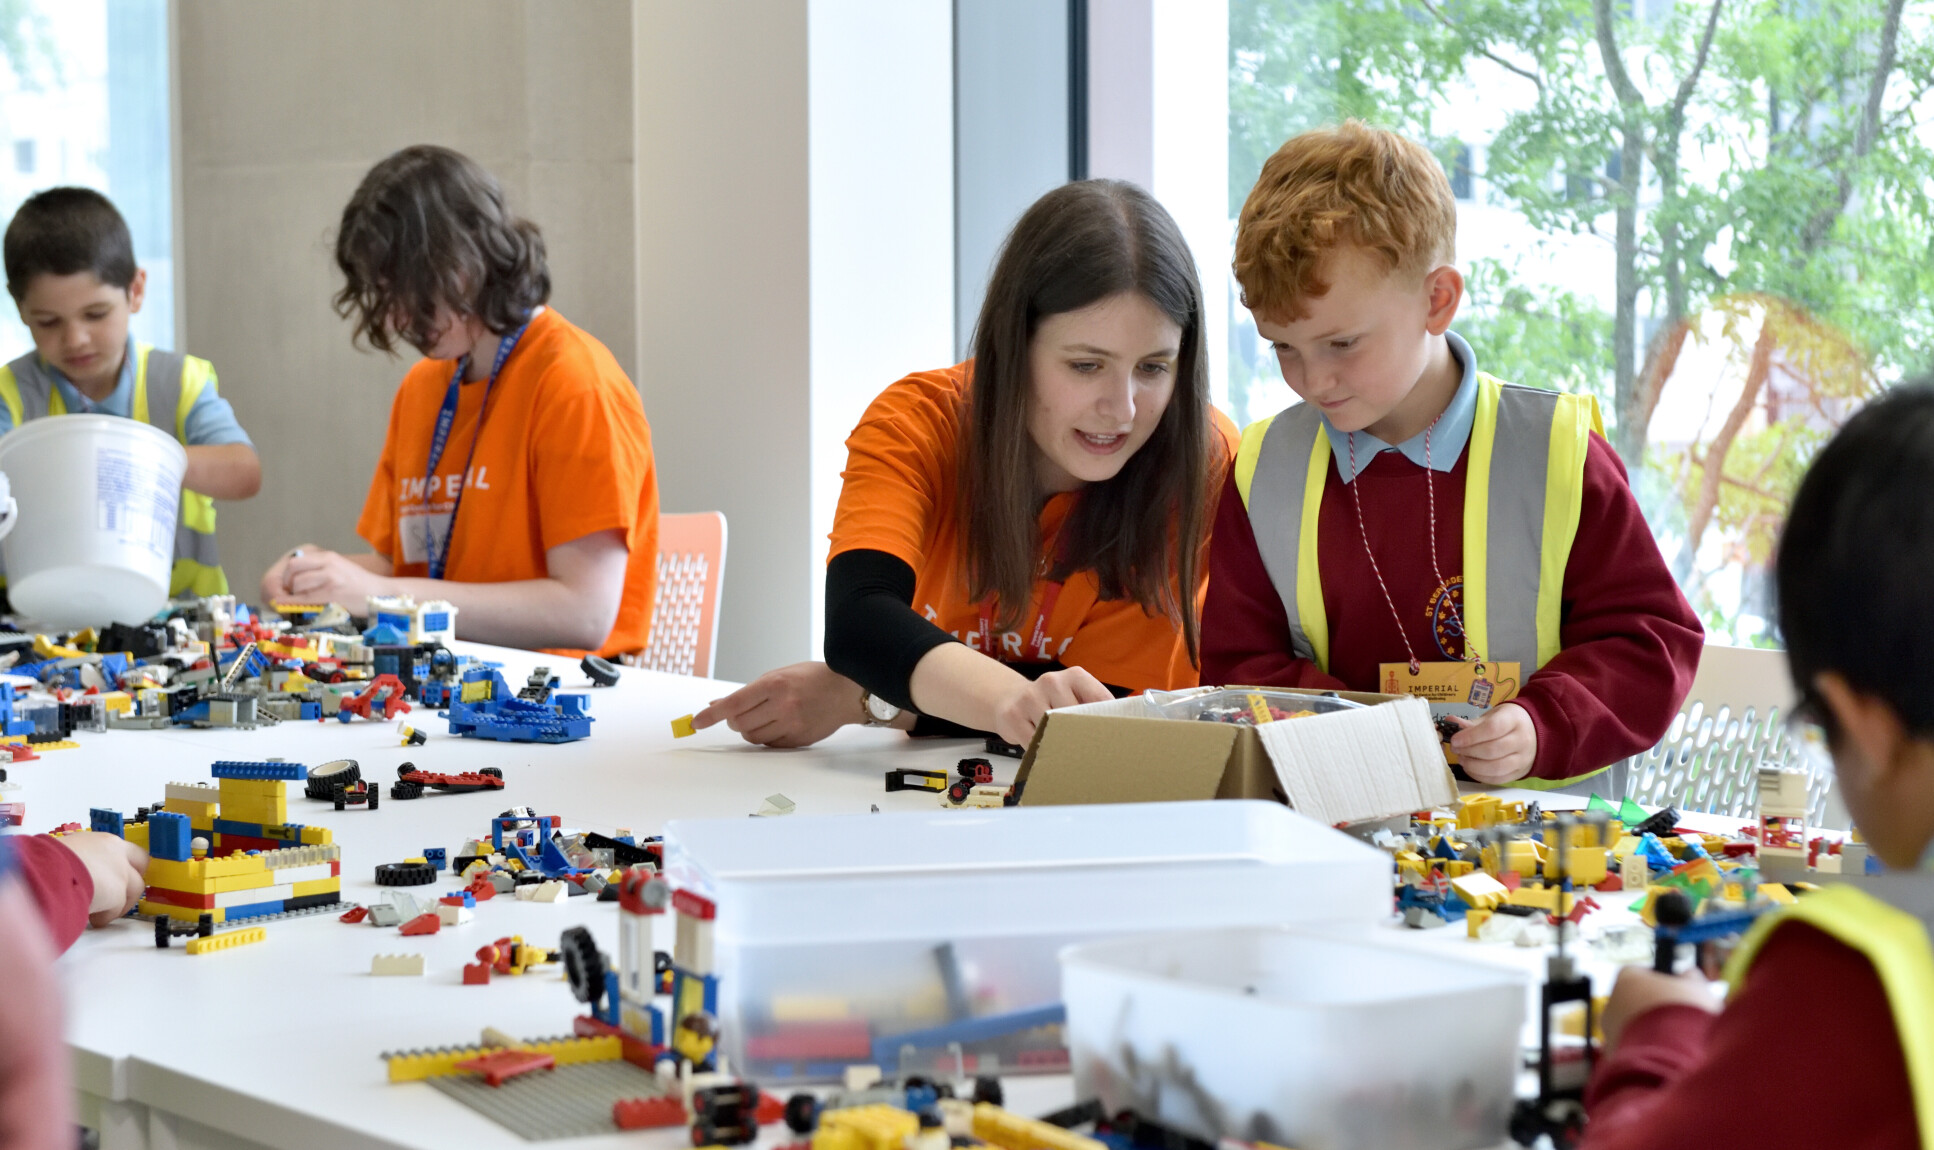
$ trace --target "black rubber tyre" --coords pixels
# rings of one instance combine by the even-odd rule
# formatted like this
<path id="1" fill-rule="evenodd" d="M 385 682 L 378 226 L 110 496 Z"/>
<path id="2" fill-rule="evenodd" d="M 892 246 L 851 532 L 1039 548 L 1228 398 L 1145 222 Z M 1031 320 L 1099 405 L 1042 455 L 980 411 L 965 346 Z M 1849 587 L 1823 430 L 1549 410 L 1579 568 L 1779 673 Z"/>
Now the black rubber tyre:
<path id="1" fill-rule="evenodd" d="M 581 661 L 580 668 L 597 687 L 612 687 L 618 682 L 620 675 L 618 667 L 606 660 L 595 655 L 588 655 Z"/>
<path id="2" fill-rule="evenodd" d="M 375 867 L 375 881 L 382 886 L 418 886 L 436 882 L 436 871 L 429 863 L 383 863 Z"/>
<path id="3" fill-rule="evenodd" d="M 349 759 L 341 759 L 323 763 L 309 770 L 304 792 L 306 797 L 314 800 L 327 801 L 332 797 L 332 787 L 337 784 L 345 785 L 359 781 L 362 777 L 357 761 Z"/>
<path id="4" fill-rule="evenodd" d="M 338 782 L 333 785 L 332 792 L 334 810 L 341 811 L 345 810 L 347 805 L 346 788 L 343 783 Z"/>
<path id="5" fill-rule="evenodd" d="M 812 1133 L 816 1127 L 819 1108 L 818 1100 L 812 1095 L 804 1092 L 793 1094 L 786 1102 L 784 1113 L 785 1124 L 796 1134 L 805 1135 Z"/>
<path id="6" fill-rule="evenodd" d="M 367 807 L 370 811 L 378 810 L 381 793 L 381 788 L 377 786 L 371 785 L 368 792 Z"/>
<path id="7" fill-rule="evenodd" d="M 501 769 L 494 767 L 483 767 L 478 770 L 477 774 L 500 779 L 504 777 Z"/>
<path id="8" fill-rule="evenodd" d="M 418 770 L 412 762 L 404 762 L 398 766 L 397 772 L 399 779 L 412 773 Z"/>
<path id="9" fill-rule="evenodd" d="M 574 997 L 582 1003 L 593 1004 L 603 997 L 606 989 L 606 963 L 587 929 L 573 926 L 562 933 L 559 945 L 560 958 Z"/>
<path id="10" fill-rule="evenodd" d="M 398 801 L 413 800 L 421 797 L 424 789 L 421 783 L 399 781 L 391 785 L 390 792 L 391 798 Z"/>

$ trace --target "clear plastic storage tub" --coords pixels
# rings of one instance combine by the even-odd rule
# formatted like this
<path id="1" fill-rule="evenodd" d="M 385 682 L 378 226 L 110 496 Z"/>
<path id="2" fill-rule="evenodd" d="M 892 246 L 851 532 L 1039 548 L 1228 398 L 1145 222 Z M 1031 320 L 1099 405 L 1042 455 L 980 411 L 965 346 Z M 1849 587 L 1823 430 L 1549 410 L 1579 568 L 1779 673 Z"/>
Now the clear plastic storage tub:
<path id="1" fill-rule="evenodd" d="M 1338 697 L 1254 688 L 1222 688 L 1207 691 L 1193 690 L 1177 692 L 1148 691 L 1144 694 L 1154 703 L 1155 717 L 1225 722 L 1240 725 L 1250 725 L 1365 708 L 1365 704 Z"/>
<path id="2" fill-rule="evenodd" d="M 1092 943 L 1069 948 L 1060 956 L 1077 1098 L 1099 1098 L 1110 1114 L 1127 1108 L 1211 1141 L 1224 1137 L 1315 1150 L 1462 1150 L 1505 1143 L 1527 998 L 1523 973 L 1398 947 L 1268 927 Z"/>
<path id="3" fill-rule="evenodd" d="M 1225 800 L 754 819 L 676 820 L 665 827 L 665 858 L 670 881 L 716 900 L 715 948 L 724 1049 L 736 1066 L 759 1079 L 836 1079 L 847 1064 L 885 1061 L 891 1074 L 903 1056 L 899 1036 L 919 1031 L 919 1057 L 943 1057 L 947 1042 L 933 1030 L 1059 1002 L 1058 950 L 1068 943 L 1130 934 L 1304 921 L 1373 921 L 1388 915 L 1388 856 L 1271 802 Z M 1065 1068 L 1060 1027 L 1039 1027 L 962 1044 L 983 1072 Z"/>

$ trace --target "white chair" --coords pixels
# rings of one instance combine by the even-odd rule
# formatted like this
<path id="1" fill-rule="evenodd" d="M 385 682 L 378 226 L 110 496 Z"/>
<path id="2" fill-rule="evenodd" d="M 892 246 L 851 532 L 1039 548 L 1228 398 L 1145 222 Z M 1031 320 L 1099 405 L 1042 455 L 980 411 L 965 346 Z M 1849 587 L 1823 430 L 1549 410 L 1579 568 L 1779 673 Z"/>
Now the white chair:
<path id="1" fill-rule="evenodd" d="M 1848 825 L 1845 809 L 1832 792 L 1832 767 L 1823 747 L 1814 746 L 1787 727 L 1787 715 L 1796 697 L 1782 651 L 1707 644 L 1690 695 L 1660 744 L 1622 764 L 1624 778 L 1623 795 L 1643 804 L 1727 815 L 1744 819 L 1754 819 L 1758 800 L 1758 771 L 1763 765 L 1807 771 L 1808 824 L 1842 830 Z"/>

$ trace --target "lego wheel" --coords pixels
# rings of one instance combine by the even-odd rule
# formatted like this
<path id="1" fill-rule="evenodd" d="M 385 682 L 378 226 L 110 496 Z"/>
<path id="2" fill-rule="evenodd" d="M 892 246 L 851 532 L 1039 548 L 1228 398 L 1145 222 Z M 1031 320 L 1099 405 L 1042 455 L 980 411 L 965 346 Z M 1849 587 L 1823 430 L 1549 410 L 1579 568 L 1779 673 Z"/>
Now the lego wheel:
<path id="1" fill-rule="evenodd" d="M 417 770 L 413 762 L 404 762 L 397 767 L 397 774 L 399 778 L 404 778 Z"/>
<path id="2" fill-rule="evenodd" d="M 610 662 L 595 655 L 587 655 L 580 664 L 580 668 L 595 685 L 601 687 L 610 687 L 616 684 L 620 676 L 618 668 Z"/>
<path id="3" fill-rule="evenodd" d="M 477 773 L 484 776 L 500 779 L 504 777 L 501 769 L 494 767 L 484 767 L 479 769 Z"/>
<path id="4" fill-rule="evenodd" d="M 788 1128 L 797 1134 L 804 1135 L 809 1134 L 816 1128 L 819 1105 L 817 1100 L 813 1095 L 801 1092 L 793 1094 L 786 1102 L 784 1112 L 784 1120 Z"/>
<path id="5" fill-rule="evenodd" d="M 391 785 L 390 793 L 393 800 L 410 800 L 420 798 L 424 789 L 421 783 L 399 781 Z"/>
<path id="6" fill-rule="evenodd" d="M 562 963 L 574 997 L 581 1002 L 592 1005 L 604 996 L 606 986 L 606 970 L 605 961 L 588 930 L 580 926 L 567 929 L 560 938 L 559 949 Z"/>
<path id="7" fill-rule="evenodd" d="M 305 797 L 315 800 L 326 801 L 332 797 L 332 787 L 339 784 L 345 786 L 362 778 L 357 760 L 340 759 L 321 764 L 309 770 L 305 787 Z"/>
<path id="8" fill-rule="evenodd" d="M 990 1075 L 977 1076 L 974 1081 L 972 1101 L 978 1104 L 984 1102 L 997 1106 L 1004 1106 L 1004 1091 L 1000 1078 Z"/>
<path id="9" fill-rule="evenodd" d="M 383 863 L 375 867 L 375 881 L 382 886 L 417 886 L 433 883 L 436 878 L 436 870 L 429 863 Z"/>
<path id="10" fill-rule="evenodd" d="M 368 788 L 367 806 L 367 810 L 374 811 L 378 809 L 381 792 L 381 787 L 372 785 Z"/>
<path id="11" fill-rule="evenodd" d="M 341 811 L 346 810 L 347 800 L 346 788 L 343 783 L 338 782 L 333 785 L 332 792 L 334 810 Z"/>

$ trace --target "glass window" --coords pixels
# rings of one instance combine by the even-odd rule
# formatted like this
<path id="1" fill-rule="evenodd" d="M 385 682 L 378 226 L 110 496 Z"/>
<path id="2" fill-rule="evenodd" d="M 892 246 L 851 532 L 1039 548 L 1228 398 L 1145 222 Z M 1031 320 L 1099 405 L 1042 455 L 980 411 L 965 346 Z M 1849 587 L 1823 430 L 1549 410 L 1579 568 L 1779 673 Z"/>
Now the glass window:
<path id="1" fill-rule="evenodd" d="M 1934 351 L 1934 127 L 1934 11 L 1901 1 L 1545 0 L 1230 0 L 1230 214 L 1233 219 L 1267 155 L 1298 130 L 1355 116 L 1426 142 L 1444 162 L 1459 202 L 1458 261 L 1469 282 L 1457 330 L 1471 340 L 1484 369 L 1514 382 L 1594 394 L 1673 572 L 1717 641 L 1772 645 L 1769 563 L 1783 513 L 1811 456 L 1862 398 L 1927 366 Z M 1266 416 L 1293 400 L 1240 306 L 1231 313 L 1231 407 L 1239 421 Z"/>
<path id="2" fill-rule="evenodd" d="M 26 197 L 48 187 L 82 184 L 110 195 L 129 224 L 139 265 L 147 270 L 146 302 L 130 326 L 135 339 L 170 348 L 175 342 L 169 66 L 167 0 L 0 0 L 0 140 L 11 144 L 12 165 L 0 164 L 0 218 L 8 219 Z M 0 309 L 0 362 L 32 350 L 31 338 L 10 302 Z"/>

